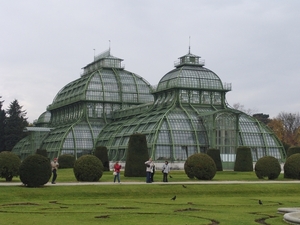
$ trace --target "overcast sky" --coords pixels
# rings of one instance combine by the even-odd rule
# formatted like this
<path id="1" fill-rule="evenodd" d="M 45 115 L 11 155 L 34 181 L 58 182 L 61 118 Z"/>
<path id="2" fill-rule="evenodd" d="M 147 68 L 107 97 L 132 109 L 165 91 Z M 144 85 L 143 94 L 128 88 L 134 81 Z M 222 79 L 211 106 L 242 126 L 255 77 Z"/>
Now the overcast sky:
<path id="1" fill-rule="evenodd" d="M 174 68 L 174 61 L 188 52 L 190 38 L 191 53 L 202 57 L 205 61 L 205 67 L 215 72 L 223 82 L 232 83 L 232 91 L 227 94 L 227 102 L 231 105 L 239 103 L 256 112 L 269 114 L 272 119 L 282 112 L 298 113 L 300 109 L 300 0 L 294 0 L 169 0 L 64 0 L 40 0 L 8 1 L 0 0 L 0 93 L 5 109 L 16 98 L 27 112 L 28 121 L 32 122 L 40 116 L 52 102 L 58 91 L 70 82 L 80 77 L 81 68 L 92 62 L 94 56 L 108 49 L 110 39 L 111 54 L 124 60 L 125 69 L 143 77 L 152 85 L 156 85 L 165 74 Z"/>

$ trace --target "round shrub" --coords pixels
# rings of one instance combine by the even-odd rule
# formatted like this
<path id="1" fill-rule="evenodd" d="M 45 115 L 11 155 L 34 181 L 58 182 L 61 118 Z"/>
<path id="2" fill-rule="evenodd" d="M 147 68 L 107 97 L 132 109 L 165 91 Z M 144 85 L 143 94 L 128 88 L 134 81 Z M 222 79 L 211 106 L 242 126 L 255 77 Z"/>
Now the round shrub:
<path id="1" fill-rule="evenodd" d="M 21 161 L 19 157 L 15 154 L 11 152 L 5 151 L 4 151 L 0 153 L 0 177 L 6 179 L 6 181 L 12 181 L 12 178 L 19 175 L 19 168 L 21 164 Z"/>
<path id="2" fill-rule="evenodd" d="M 38 187 L 43 185 L 47 183 L 51 177 L 52 169 L 51 170 L 51 165 L 48 158 L 45 157 L 39 154 L 35 154 L 29 156 L 24 159 L 20 166 L 20 179 L 22 183 L 28 187 Z"/>
<path id="3" fill-rule="evenodd" d="M 256 175 L 259 179 L 263 179 L 266 177 L 270 180 L 272 180 L 277 179 L 281 171 L 281 167 L 279 161 L 275 157 L 271 156 L 264 156 L 257 161 L 255 165 L 255 171 Z"/>
<path id="4" fill-rule="evenodd" d="M 292 155 L 298 153 L 300 153 L 300 146 L 292 146 L 294 147 L 290 147 L 287 151 L 287 158 Z"/>
<path id="5" fill-rule="evenodd" d="M 92 155 L 83 155 L 75 161 L 74 168 L 73 167 L 74 174 L 78 182 L 79 181 L 83 181 L 92 182 L 99 181 L 99 180 L 102 176 L 104 168 L 102 162 L 96 156 Z"/>
<path id="6" fill-rule="evenodd" d="M 214 161 L 211 157 L 206 154 L 201 153 L 197 153 L 192 155 L 185 161 L 184 168 L 185 172 L 190 179 L 192 179 L 195 177 L 200 180 L 210 180 L 215 176 L 216 172 L 216 165 Z"/>
<path id="7" fill-rule="evenodd" d="M 74 155 L 68 154 L 63 155 L 59 156 L 58 160 L 59 166 L 60 169 L 67 168 L 74 168 L 75 160 L 76 160 Z"/>
<path id="8" fill-rule="evenodd" d="M 287 158 L 287 159 L 284 165 L 284 178 L 295 179 L 299 179 L 300 181 L 300 153 L 296 153 Z"/>

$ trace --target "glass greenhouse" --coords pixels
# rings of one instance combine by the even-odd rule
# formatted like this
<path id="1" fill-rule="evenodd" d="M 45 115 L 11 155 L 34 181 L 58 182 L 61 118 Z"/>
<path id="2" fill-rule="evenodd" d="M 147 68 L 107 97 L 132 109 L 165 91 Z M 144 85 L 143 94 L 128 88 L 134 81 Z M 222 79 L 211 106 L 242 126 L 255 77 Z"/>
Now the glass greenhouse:
<path id="1" fill-rule="evenodd" d="M 269 128 L 254 118 L 238 110 L 231 108 L 226 102 L 226 93 L 231 90 L 231 84 L 225 83 L 212 71 L 204 67 L 204 61 L 198 56 L 189 53 L 181 57 L 175 63 L 175 68 L 162 77 L 156 88 L 151 87 L 149 83 L 141 77 L 125 70 L 121 64 L 122 60 L 111 55 L 109 50 L 96 57 L 93 62 L 84 67 L 83 73 L 80 78 L 68 84 L 61 89 L 47 109 L 38 119 L 37 126 L 50 129 L 44 131 L 42 135 L 36 135 L 37 131 L 33 131 L 16 145 L 13 150 L 23 158 L 35 152 L 37 148 L 46 149 L 50 158 L 65 154 L 74 154 L 77 158 L 84 154 L 91 154 L 96 146 L 106 146 L 109 152 L 109 160 L 126 161 L 126 151 L 130 135 L 137 132 L 146 135 L 149 153 L 155 161 L 160 162 L 168 160 L 181 168 L 188 156 L 198 152 L 205 152 L 210 148 L 220 149 L 223 168 L 232 168 L 235 160 L 235 152 L 238 146 L 249 146 L 252 151 L 253 161 L 257 161 L 261 156 L 270 155 L 283 162 L 285 156 L 285 151 L 279 140 Z M 28 144 L 32 142 L 38 143 L 36 145 Z"/>

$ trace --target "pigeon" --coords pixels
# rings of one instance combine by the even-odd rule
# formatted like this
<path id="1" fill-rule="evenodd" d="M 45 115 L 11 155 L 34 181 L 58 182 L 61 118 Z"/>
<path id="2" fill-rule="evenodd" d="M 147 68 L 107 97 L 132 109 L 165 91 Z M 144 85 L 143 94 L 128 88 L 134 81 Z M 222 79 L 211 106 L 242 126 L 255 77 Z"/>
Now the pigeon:
<path id="1" fill-rule="evenodd" d="M 188 188 L 184 185 L 182 185 L 183 188 Z"/>
<path id="2" fill-rule="evenodd" d="M 176 195 L 172 198 L 171 199 L 171 200 L 175 200 L 176 199 Z"/>
<path id="3" fill-rule="evenodd" d="M 169 176 L 170 178 L 174 178 L 170 175 Z"/>
<path id="4" fill-rule="evenodd" d="M 261 200 L 258 200 L 258 202 L 261 206 L 263 204 Z"/>

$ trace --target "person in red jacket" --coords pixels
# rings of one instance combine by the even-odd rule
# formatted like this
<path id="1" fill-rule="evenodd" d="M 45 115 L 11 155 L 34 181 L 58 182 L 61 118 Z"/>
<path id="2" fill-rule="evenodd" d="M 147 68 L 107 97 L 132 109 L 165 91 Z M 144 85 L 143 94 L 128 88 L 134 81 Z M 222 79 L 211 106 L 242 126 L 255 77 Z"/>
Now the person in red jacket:
<path id="1" fill-rule="evenodd" d="M 114 165 L 114 184 L 117 178 L 118 179 L 118 183 L 120 183 L 120 174 L 121 166 L 117 160 Z"/>

